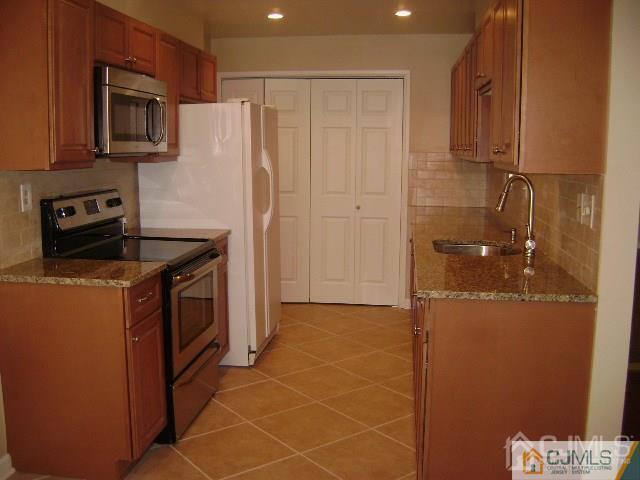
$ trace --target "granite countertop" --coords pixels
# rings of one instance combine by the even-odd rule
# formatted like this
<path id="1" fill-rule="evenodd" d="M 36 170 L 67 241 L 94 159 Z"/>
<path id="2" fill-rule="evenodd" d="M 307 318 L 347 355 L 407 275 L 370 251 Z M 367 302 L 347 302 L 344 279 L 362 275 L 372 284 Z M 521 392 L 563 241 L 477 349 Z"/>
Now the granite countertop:
<path id="1" fill-rule="evenodd" d="M 202 229 L 180 228 L 133 228 L 128 230 L 129 235 L 171 238 L 204 238 L 216 241 L 220 240 L 230 235 L 230 230 L 226 229 Z"/>
<path id="2" fill-rule="evenodd" d="M 416 288 L 418 296 L 426 298 L 444 298 L 494 300 L 571 302 L 597 302 L 597 296 L 540 251 L 536 252 L 533 275 L 525 275 L 524 270 L 526 266 L 522 253 L 508 256 L 485 257 L 441 254 L 433 249 L 433 240 L 442 239 L 461 241 L 486 240 L 509 242 L 509 234 L 500 229 L 480 208 L 458 209 L 458 216 L 428 216 L 424 222 L 412 225 L 416 268 Z M 520 234 L 515 246 L 521 249 L 525 240 Z"/>
<path id="3" fill-rule="evenodd" d="M 0 283 L 30 283 L 128 288 L 135 285 L 165 270 L 166 264 L 162 262 L 149 262 L 106 260 L 65 259 L 58 258 L 37 258 L 0 270 Z"/>
<path id="4" fill-rule="evenodd" d="M 0 283 L 32 283 L 127 288 L 135 285 L 150 277 L 163 271 L 166 267 L 165 262 L 151 262 L 112 260 L 100 260 L 53 258 L 38 258 L 5 268 L 0 270 Z M 217 241 L 226 237 L 230 234 L 230 230 L 222 229 L 176 229 L 162 228 L 146 229 L 134 228 L 127 232 L 131 235 L 138 235 L 171 238 L 204 238 Z"/>

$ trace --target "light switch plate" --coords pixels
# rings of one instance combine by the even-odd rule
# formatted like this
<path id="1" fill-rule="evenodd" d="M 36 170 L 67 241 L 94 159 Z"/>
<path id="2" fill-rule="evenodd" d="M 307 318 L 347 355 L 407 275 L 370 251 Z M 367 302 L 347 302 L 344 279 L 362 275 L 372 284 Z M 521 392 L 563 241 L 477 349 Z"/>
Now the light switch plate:
<path id="1" fill-rule="evenodd" d="M 22 213 L 27 212 L 32 210 L 32 191 L 31 184 L 26 183 L 20 185 L 20 209 Z"/>
<path id="2" fill-rule="evenodd" d="M 584 225 L 589 225 L 593 230 L 594 224 L 595 195 L 591 195 L 587 193 L 579 193 L 577 200 L 577 219 L 580 223 Z"/>

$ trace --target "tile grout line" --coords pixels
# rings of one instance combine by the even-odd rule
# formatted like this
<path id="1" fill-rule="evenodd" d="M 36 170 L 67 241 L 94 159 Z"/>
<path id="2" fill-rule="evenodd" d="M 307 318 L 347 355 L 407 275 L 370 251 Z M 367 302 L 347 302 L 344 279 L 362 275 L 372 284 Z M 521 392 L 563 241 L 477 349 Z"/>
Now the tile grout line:
<path id="1" fill-rule="evenodd" d="M 396 391 L 382 384 L 378 381 L 372 380 L 368 378 L 351 371 L 350 371 L 339 365 L 336 364 L 344 360 L 339 360 L 341 361 L 327 363 L 324 365 L 329 365 L 341 370 L 346 373 L 353 375 L 367 381 L 372 382 L 372 385 L 377 385 L 384 389 L 398 394 L 409 399 L 413 400 L 413 398 L 400 392 L 396 392 Z M 408 374 L 412 372 L 405 372 L 402 374 L 383 379 L 383 381 L 391 380 Z M 308 353 L 306 354 L 316 359 L 321 360 L 320 358 Z M 293 349 L 303 353 L 305 352 L 292 346 Z M 350 357 L 350 359 L 357 358 L 357 357 L 366 355 L 368 354 L 363 354 L 356 357 Z M 371 354 L 381 352 L 377 350 L 373 352 L 370 352 Z M 316 366 L 311 368 L 317 368 Z M 274 377 L 271 378 L 275 379 Z"/>
<path id="2" fill-rule="evenodd" d="M 209 480 L 213 480 L 211 477 L 185 455 L 176 448 L 174 444 L 170 444 L 170 448 L 185 460 L 195 469 L 207 479 Z"/>
<path id="3" fill-rule="evenodd" d="M 217 480 L 224 480 L 236 478 L 244 474 L 249 473 L 274 464 L 299 456 L 301 454 L 296 453 L 292 454 L 292 455 L 271 461 L 246 470 L 241 471 L 227 476 L 222 477 Z"/>
<path id="4" fill-rule="evenodd" d="M 309 458 L 304 455 L 297 449 L 287 444 L 269 432 L 257 425 L 247 418 L 237 412 L 236 412 L 229 407 L 222 405 L 226 408 L 237 415 L 244 420 L 263 433 L 279 443 L 289 450 L 293 451 L 302 456 L 335 478 L 339 480 L 343 480 L 343 479 L 326 468 Z"/>
<path id="5" fill-rule="evenodd" d="M 305 453 L 357 436 L 357 435 L 372 431 L 386 438 L 403 447 L 415 452 L 415 448 L 409 446 L 384 433 L 377 430 L 380 427 L 403 419 L 414 415 L 412 413 L 377 425 L 371 426 L 344 413 L 305 394 L 275 379 L 272 379 L 277 383 L 303 396 L 310 398 L 315 401 L 309 403 L 281 411 L 262 417 L 251 420 L 248 419 L 231 408 L 223 404 L 218 400 L 213 400 L 222 405 L 228 410 L 237 415 L 264 433 L 277 440 L 283 445 L 292 450 L 297 452 L 308 460 L 326 470 L 326 469 L 305 455 Z M 312 448 L 307 450 L 300 451 L 271 434 L 254 422 L 263 418 L 284 413 L 295 409 L 305 407 L 314 404 L 320 404 L 333 412 L 361 425 L 365 429 L 358 432 Z M 369 386 L 361 388 L 364 389 Z"/>

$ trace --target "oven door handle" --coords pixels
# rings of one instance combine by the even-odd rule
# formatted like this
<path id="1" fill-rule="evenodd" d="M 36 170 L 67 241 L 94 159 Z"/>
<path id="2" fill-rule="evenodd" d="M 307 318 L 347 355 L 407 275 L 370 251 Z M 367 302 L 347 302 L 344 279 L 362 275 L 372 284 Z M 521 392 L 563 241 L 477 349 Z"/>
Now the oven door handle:
<path id="1" fill-rule="evenodd" d="M 188 273 L 186 274 L 178 275 L 173 277 L 173 285 L 177 285 L 183 283 L 193 280 L 196 276 L 192 273 Z"/>
<path id="2" fill-rule="evenodd" d="M 176 286 L 182 284 L 189 283 L 197 280 L 203 275 L 208 272 L 213 270 L 218 264 L 220 264 L 223 258 L 221 254 L 215 258 L 209 261 L 195 271 L 186 273 L 179 274 L 172 277 L 172 286 Z"/>

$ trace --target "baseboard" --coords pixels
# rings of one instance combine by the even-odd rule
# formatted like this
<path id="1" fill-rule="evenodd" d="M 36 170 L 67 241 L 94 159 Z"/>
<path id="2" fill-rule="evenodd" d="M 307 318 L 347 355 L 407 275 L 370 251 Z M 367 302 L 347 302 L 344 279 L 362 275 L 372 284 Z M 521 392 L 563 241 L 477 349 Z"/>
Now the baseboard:
<path id="1" fill-rule="evenodd" d="M 4 454 L 0 459 L 0 480 L 5 480 L 9 478 L 15 471 L 12 466 L 11 458 L 9 454 Z"/>

